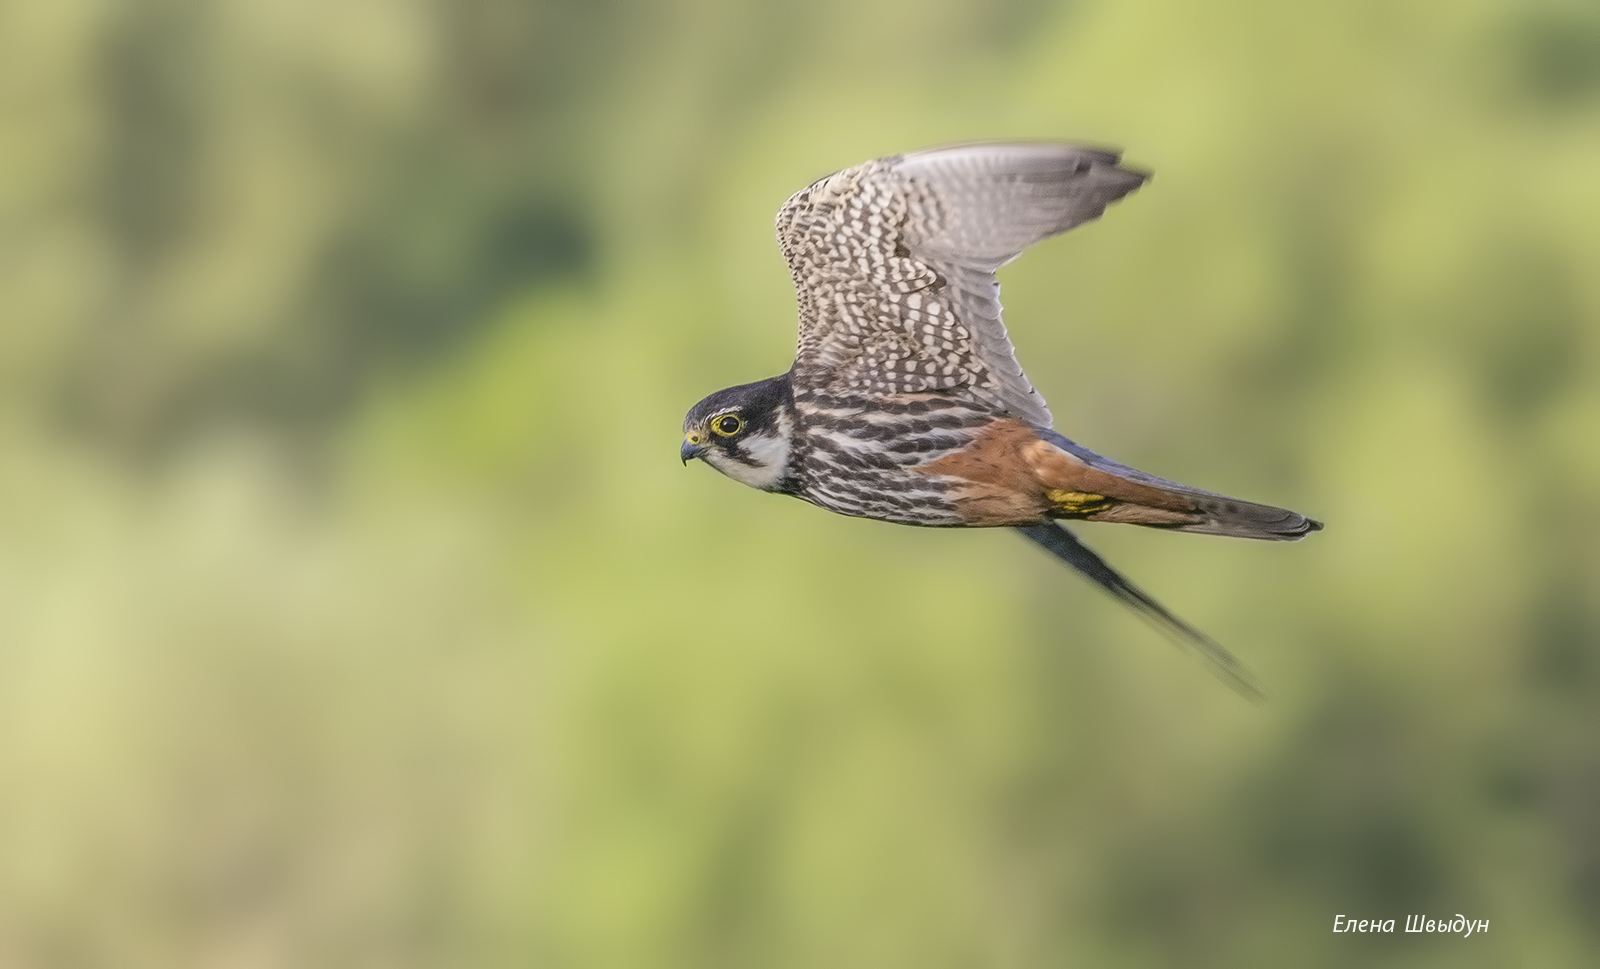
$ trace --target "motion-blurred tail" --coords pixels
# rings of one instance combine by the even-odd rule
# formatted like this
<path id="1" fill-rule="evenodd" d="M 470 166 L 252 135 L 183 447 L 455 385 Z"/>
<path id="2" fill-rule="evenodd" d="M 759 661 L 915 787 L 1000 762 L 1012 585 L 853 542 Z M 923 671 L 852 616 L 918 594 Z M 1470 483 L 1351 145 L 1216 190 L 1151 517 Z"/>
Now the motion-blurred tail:
<path id="1" fill-rule="evenodd" d="M 1087 577 L 1134 610 L 1180 645 L 1196 652 L 1209 666 L 1215 674 L 1239 694 L 1255 703 L 1266 699 L 1252 671 L 1222 646 L 1175 616 L 1109 566 L 1095 553 L 1082 544 L 1066 527 L 1059 524 L 1019 527 L 1017 530 Z"/>

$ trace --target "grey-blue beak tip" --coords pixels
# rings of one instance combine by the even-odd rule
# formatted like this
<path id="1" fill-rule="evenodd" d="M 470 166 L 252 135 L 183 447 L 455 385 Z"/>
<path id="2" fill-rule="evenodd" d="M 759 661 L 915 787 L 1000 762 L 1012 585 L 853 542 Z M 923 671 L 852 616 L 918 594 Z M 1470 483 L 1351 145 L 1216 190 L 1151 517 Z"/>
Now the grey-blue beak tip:
<path id="1" fill-rule="evenodd" d="M 706 450 L 705 446 L 692 444 L 685 440 L 680 449 L 680 456 L 684 465 L 687 465 L 688 461 L 700 457 Z"/>

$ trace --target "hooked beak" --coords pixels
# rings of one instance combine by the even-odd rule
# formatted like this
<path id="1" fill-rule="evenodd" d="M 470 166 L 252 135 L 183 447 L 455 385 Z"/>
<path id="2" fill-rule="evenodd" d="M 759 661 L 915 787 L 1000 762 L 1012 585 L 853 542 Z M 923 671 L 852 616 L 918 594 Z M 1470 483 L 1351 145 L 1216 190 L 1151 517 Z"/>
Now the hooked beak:
<path id="1" fill-rule="evenodd" d="M 692 443 L 686 439 L 680 449 L 680 456 L 685 466 L 689 460 L 701 457 L 708 449 L 705 445 L 696 444 Z"/>

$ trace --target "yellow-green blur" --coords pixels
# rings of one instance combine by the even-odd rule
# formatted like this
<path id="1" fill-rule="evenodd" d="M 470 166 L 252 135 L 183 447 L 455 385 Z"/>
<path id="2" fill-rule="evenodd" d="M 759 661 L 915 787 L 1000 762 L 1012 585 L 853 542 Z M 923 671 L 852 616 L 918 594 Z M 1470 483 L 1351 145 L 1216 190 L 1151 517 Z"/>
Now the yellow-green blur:
<path id="1" fill-rule="evenodd" d="M 1600 7 L 1578 0 L 899 2 L 288 0 L 51 1 L 0 5 L 0 964 L 9 967 L 547 967 L 551 969 L 1594 966 L 1600 955 Z M 1328 524 L 1302 543 L 1251 543 L 1110 525 L 1075 526 L 1117 568 L 1256 669 L 1272 700 L 1252 707 L 1107 597 L 1007 531 L 916 530 L 836 517 L 679 462 L 683 413 L 708 392 L 782 372 L 792 361 L 795 307 L 770 224 L 786 196 L 829 171 L 900 150 L 999 136 L 1119 145 L 1155 179 L 1093 223 L 1033 250 L 999 275 L 1018 356 L 1069 438 L 1119 461 L 1205 489 L 1299 510 Z M 1471 938 L 1331 932 L 1335 920 L 1455 916 L 1491 923 Z"/>

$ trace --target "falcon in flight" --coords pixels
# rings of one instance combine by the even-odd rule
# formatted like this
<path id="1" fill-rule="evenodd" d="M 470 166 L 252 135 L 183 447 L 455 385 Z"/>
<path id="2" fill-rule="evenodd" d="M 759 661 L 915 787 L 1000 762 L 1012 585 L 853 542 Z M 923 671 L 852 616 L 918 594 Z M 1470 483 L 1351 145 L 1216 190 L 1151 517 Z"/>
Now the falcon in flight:
<path id="1" fill-rule="evenodd" d="M 797 497 L 839 514 L 918 526 L 1015 528 L 1206 659 L 1217 673 L 1246 696 L 1260 697 L 1250 671 L 1218 644 L 1162 607 L 1082 544 L 1061 520 L 1127 523 L 1176 531 L 1270 540 L 1296 540 L 1323 525 L 1296 512 L 1219 495 L 1144 473 L 1095 454 L 1053 430 L 1051 413 L 1016 361 L 1002 318 L 995 272 L 1031 245 L 1101 216 L 1106 206 L 1138 188 L 1149 175 L 1119 165 L 1119 156 L 1070 144 L 993 143 L 932 149 L 875 160 L 829 175 L 790 197 L 776 216 L 777 238 L 794 280 L 799 306 L 798 352 L 789 373 L 713 393 L 692 407 L 683 424 L 682 460 L 701 459 L 723 474 L 756 489 Z"/>

